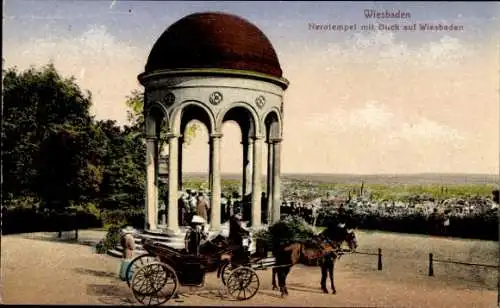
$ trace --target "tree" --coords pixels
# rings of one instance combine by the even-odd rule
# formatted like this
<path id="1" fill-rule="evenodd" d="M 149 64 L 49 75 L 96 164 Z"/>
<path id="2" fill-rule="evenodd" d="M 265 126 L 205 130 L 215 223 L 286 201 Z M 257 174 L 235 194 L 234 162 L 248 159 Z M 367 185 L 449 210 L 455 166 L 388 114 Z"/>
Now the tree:
<path id="1" fill-rule="evenodd" d="M 72 78 L 62 78 L 53 65 L 51 64 L 39 69 L 31 68 L 19 73 L 15 67 L 4 71 L 3 90 L 3 114 L 4 118 L 2 135 L 4 182 L 3 197 L 10 200 L 24 196 L 32 196 L 42 200 L 42 206 L 50 210 L 61 211 L 74 204 L 94 199 L 102 176 L 103 136 L 93 125 L 93 120 L 90 115 L 91 97 L 90 92 L 83 93 Z"/>
<path id="2" fill-rule="evenodd" d="M 126 126 L 122 128 L 117 125 L 115 121 L 108 120 L 96 123 L 107 138 L 107 143 L 106 154 L 104 158 L 104 166 L 103 179 L 100 187 L 101 209 L 111 210 L 120 209 L 124 210 L 129 209 L 136 210 L 143 207 L 144 201 L 145 166 L 144 161 L 145 153 L 145 149 L 140 137 L 133 128 Z"/>

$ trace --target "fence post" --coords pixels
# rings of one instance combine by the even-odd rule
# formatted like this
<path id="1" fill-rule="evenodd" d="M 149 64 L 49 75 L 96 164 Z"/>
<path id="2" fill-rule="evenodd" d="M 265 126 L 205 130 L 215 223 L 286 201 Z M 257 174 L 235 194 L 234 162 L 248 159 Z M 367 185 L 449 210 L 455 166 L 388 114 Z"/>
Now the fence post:
<path id="1" fill-rule="evenodd" d="M 430 276 L 434 276 L 433 261 L 433 254 L 431 253 L 429 253 L 429 270 L 428 275 Z"/>
<path id="2" fill-rule="evenodd" d="M 382 262 L 382 251 L 379 247 L 378 252 L 378 270 L 381 271 L 383 267 Z"/>

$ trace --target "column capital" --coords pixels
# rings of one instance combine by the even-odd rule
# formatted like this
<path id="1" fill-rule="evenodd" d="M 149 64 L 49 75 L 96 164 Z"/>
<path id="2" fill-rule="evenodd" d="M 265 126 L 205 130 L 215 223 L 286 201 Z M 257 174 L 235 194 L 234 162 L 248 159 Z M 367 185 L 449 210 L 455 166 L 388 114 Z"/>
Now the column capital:
<path id="1" fill-rule="evenodd" d="M 154 136 L 144 136 L 144 138 L 143 136 L 144 140 L 149 141 L 158 141 L 159 139 L 158 137 Z"/>
<path id="2" fill-rule="evenodd" d="M 251 136 L 250 139 L 255 141 L 256 140 L 260 140 L 264 139 L 264 136 L 260 135 L 255 135 L 257 136 Z"/>
<path id="3" fill-rule="evenodd" d="M 270 139 L 268 142 L 268 143 L 272 144 L 279 143 L 280 143 L 284 140 L 281 138 L 272 138 L 274 139 Z"/>
<path id="4" fill-rule="evenodd" d="M 172 133 L 174 132 L 170 132 L 166 134 L 166 138 L 169 139 L 174 138 L 178 138 L 182 136 L 183 135 Z"/>
<path id="5" fill-rule="evenodd" d="M 243 145 L 253 144 L 254 140 L 253 137 L 249 137 L 249 138 L 244 139 L 239 143 Z"/>
<path id="6" fill-rule="evenodd" d="M 211 139 L 222 138 L 223 136 L 223 134 L 221 133 L 212 133 L 211 135 L 210 133 L 210 137 Z"/>

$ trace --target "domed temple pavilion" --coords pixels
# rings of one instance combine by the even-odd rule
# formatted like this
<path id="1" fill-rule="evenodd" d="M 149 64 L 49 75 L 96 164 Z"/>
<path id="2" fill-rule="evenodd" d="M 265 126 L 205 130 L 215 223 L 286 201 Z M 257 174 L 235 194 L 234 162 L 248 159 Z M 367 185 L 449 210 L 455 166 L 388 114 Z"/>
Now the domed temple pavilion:
<path id="1" fill-rule="evenodd" d="M 178 195 L 182 188 L 183 133 L 191 120 L 198 120 L 207 127 L 209 134 L 209 165 L 210 225 L 213 232 L 221 229 L 221 176 L 220 165 L 222 129 L 224 121 L 235 121 L 241 129 L 243 154 L 242 167 L 242 194 L 250 197 L 252 227 L 259 227 L 261 223 L 262 163 L 264 146 L 268 147 L 268 171 L 267 188 L 269 214 L 272 222 L 280 218 L 280 167 L 283 118 L 283 95 L 289 83 L 283 77 L 283 73 L 275 51 L 269 40 L 259 28 L 242 18 L 224 13 L 210 12 L 189 15 L 179 20 L 166 29 L 153 46 L 143 73 L 138 76 L 140 83 L 145 87 L 144 110 L 147 151 L 146 206 L 146 230 L 158 230 L 158 172 L 160 127 L 168 128 L 168 187 L 167 226 L 169 230 L 178 231 Z"/>

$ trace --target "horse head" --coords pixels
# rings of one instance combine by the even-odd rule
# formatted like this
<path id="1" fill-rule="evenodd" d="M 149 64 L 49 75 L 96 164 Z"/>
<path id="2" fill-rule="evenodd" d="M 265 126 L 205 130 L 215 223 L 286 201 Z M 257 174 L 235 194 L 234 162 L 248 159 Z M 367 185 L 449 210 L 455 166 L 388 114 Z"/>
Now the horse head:
<path id="1" fill-rule="evenodd" d="M 350 250 L 353 251 L 357 248 L 358 245 L 354 229 L 347 227 L 345 223 L 330 225 L 323 231 L 321 235 L 331 242 L 338 244 L 340 246 L 344 242 L 346 242 Z"/>

